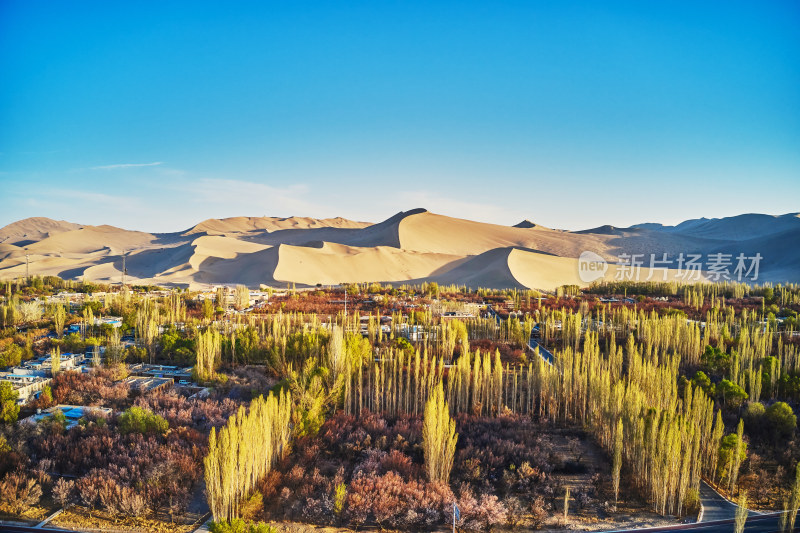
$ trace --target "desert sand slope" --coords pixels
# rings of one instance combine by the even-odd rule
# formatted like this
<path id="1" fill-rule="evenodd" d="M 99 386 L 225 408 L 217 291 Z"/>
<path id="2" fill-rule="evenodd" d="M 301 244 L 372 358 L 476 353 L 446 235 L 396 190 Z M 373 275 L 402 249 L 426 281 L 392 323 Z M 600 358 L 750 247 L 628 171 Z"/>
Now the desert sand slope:
<path id="1" fill-rule="evenodd" d="M 418 278 L 423 278 L 450 264 L 461 260 L 460 256 L 430 253 L 410 252 L 387 246 L 365 247 L 357 247 L 325 242 L 312 246 L 302 246 L 280 245 L 278 263 L 273 275 L 276 280 L 307 285 L 326 284 L 338 284 L 343 282 L 402 281 Z"/>
<path id="2" fill-rule="evenodd" d="M 606 250 L 609 237 L 601 235 L 576 235 L 539 226 L 528 228 L 521 228 L 504 226 L 448 217 L 427 212 L 423 212 L 404 217 L 398 224 L 400 248 L 422 252 L 444 253 L 463 256 L 480 254 L 492 249 L 518 246 L 570 257 L 577 257 L 585 250 Z"/>
<path id="3" fill-rule="evenodd" d="M 523 288 L 549 290 L 562 285 L 588 286 L 591 280 L 581 279 L 578 260 L 574 258 L 556 256 L 525 248 L 506 248 L 492 250 L 467 261 L 450 271 L 433 278 L 442 284 L 459 284 L 474 288 Z M 610 264 L 602 279 L 610 281 L 616 278 L 623 279 L 630 275 L 644 281 L 680 280 L 679 271 L 672 269 L 655 269 L 643 268 L 633 272 L 615 264 Z M 697 282 L 704 278 L 697 277 Z"/>
<path id="4" fill-rule="evenodd" d="M 470 258 L 454 268 L 437 276 L 433 276 L 434 280 L 441 284 L 450 284 L 463 285 L 475 288 L 481 287 L 488 288 L 526 288 L 516 278 L 510 269 L 508 260 L 513 248 L 508 247 L 494 249 Z"/>
<path id="5" fill-rule="evenodd" d="M 189 277 L 176 274 L 173 283 L 185 283 L 187 279 L 190 287 L 198 283 L 205 284 L 223 284 L 238 283 L 253 287 L 261 284 L 274 285 L 280 285 L 273 275 L 278 263 L 279 247 L 270 247 L 259 251 L 250 253 L 238 254 L 232 259 L 224 259 L 216 257 L 208 257 L 199 265 L 198 270 Z"/>
<path id="6" fill-rule="evenodd" d="M 39 253 L 44 254 L 61 253 L 72 254 L 88 253 L 104 249 L 108 249 L 117 252 L 134 249 L 157 244 L 158 238 L 152 234 L 141 232 L 124 230 L 109 226 L 87 226 L 80 229 L 61 232 L 45 238 L 26 247 L 29 253 Z"/>
<path id="7" fill-rule="evenodd" d="M 194 253 L 190 261 L 196 268 L 202 261 L 208 257 L 215 257 L 225 259 L 235 258 L 240 254 L 245 254 L 257 252 L 269 248 L 269 246 L 262 244 L 230 237 L 205 235 L 194 239 L 191 244 L 194 248 Z"/>
<path id="8" fill-rule="evenodd" d="M 200 233 L 206 233 L 216 235 L 262 231 L 272 232 L 280 230 L 292 229 L 337 228 L 355 229 L 370 226 L 372 223 L 353 221 L 339 217 L 327 219 L 317 219 L 306 217 L 290 217 L 286 218 L 268 217 L 233 217 L 222 219 L 208 219 L 187 230 L 184 234 L 189 235 Z"/>
<path id="9" fill-rule="evenodd" d="M 326 227 L 303 229 L 289 229 L 277 230 L 271 233 L 250 234 L 246 238 L 251 241 L 275 246 L 281 244 L 305 246 L 311 243 L 327 242 L 359 247 L 391 246 L 400 249 L 398 230 L 399 223 L 406 217 L 425 210 L 414 210 L 399 213 L 380 223 L 371 225 L 361 228 L 348 228 Z"/>
<path id="10" fill-rule="evenodd" d="M 31 217 L 10 224 L 0 229 L 0 243 L 10 244 L 23 246 L 32 242 L 38 241 L 48 236 L 61 232 L 79 229 L 81 225 L 64 221 L 58 221 L 44 217 Z"/>
<path id="11" fill-rule="evenodd" d="M 491 250 L 472 258 L 450 271 L 434 278 L 440 283 L 464 285 L 474 288 L 514 288 L 549 289 L 566 284 L 575 284 L 583 286 L 588 284 L 581 281 L 578 275 L 578 263 L 576 259 L 556 256 L 522 248 L 509 247 Z"/>
<path id="12" fill-rule="evenodd" d="M 13 254 L 19 254 L 21 250 L 19 247 L 10 244 L 0 243 L 0 261 L 6 258 L 11 256 Z"/>

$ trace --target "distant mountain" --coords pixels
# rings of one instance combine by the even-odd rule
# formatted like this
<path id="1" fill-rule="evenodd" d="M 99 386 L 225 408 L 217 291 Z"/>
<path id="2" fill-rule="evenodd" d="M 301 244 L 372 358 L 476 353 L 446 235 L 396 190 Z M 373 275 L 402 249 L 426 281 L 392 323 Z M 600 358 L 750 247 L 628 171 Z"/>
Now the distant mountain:
<path id="1" fill-rule="evenodd" d="M 587 284 L 578 276 L 579 258 L 584 251 L 592 251 L 610 263 L 605 276 L 614 276 L 618 259 L 634 253 L 643 258 L 684 253 L 762 256 L 759 281 L 800 282 L 800 219 L 796 213 L 779 216 L 749 214 L 719 219 L 695 219 L 674 226 L 646 223 L 620 229 L 609 225 L 576 232 L 551 229 L 525 221 L 510 227 L 438 215 L 422 208 L 401 212 L 377 224 L 335 218 L 319 219 L 304 217 L 239 217 L 206 220 L 182 232 L 155 234 L 105 226 L 90 226 L 38 217 L 21 220 L 0 229 L 0 280 L 24 275 L 27 253 L 32 273 L 116 283 L 121 282 L 122 256 L 125 254 L 129 281 L 197 287 L 207 284 L 234 283 L 283 286 L 287 283 L 309 286 L 347 282 L 403 282 L 434 281 L 479 287 L 525 287 L 549 290 L 563 283 Z"/>
<path id="2" fill-rule="evenodd" d="M 522 228 L 526 229 L 529 228 L 533 228 L 537 226 L 536 224 L 526 219 L 514 225 L 513 227 L 518 228 Z"/>
<path id="3" fill-rule="evenodd" d="M 675 226 L 664 226 L 660 224 L 646 223 L 632 226 L 632 228 L 644 229 L 689 235 L 709 239 L 739 241 L 762 237 L 800 228 L 800 214 L 796 213 L 782 215 L 748 214 L 722 218 L 703 218 L 687 220 Z"/>

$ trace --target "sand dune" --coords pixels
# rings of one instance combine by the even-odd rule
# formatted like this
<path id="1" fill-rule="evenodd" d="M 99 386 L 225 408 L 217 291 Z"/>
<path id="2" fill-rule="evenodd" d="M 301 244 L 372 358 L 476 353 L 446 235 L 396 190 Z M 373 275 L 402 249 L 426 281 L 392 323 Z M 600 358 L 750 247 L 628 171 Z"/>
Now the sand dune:
<path id="1" fill-rule="evenodd" d="M 207 233 L 211 235 L 219 235 L 260 231 L 271 232 L 288 229 L 306 229 L 327 227 L 356 229 L 371 225 L 371 223 L 351 221 L 340 217 L 329 219 L 315 219 L 307 217 L 291 217 L 287 218 L 267 217 L 234 217 L 222 219 L 207 219 L 183 233 L 189 235 L 200 233 Z"/>
<path id="2" fill-rule="evenodd" d="M 43 217 L 31 217 L 10 224 L 0 229 L 0 243 L 13 244 L 23 246 L 31 242 L 35 242 L 54 234 L 81 228 L 81 225 L 63 221 L 58 221 Z"/>
<path id="3" fill-rule="evenodd" d="M 589 286 L 589 282 L 580 278 L 578 259 L 553 255 L 534 250 L 511 247 L 491 250 L 469 260 L 443 275 L 433 277 L 437 281 L 444 284 L 462 284 L 473 287 L 502 288 L 549 288 L 567 285 Z M 642 268 L 634 273 L 638 280 L 662 281 L 679 279 L 679 272 L 674 269 L 653 268 Z M 603 278 L 608 281 L 613 280 L 618 276 L 623 279 L 626 271 L 617 271 L 621 268 L 614 264 L 610 264 Z"/>
<path id="4" fill-rule="evenodd" d="M 199 284 L 242 283 L 252 286 L 263 284 L 282 286 L 288 283 L 310 285 L 349 282 L 398 282 L 431 280 L 477 287 L 523 287 L 550 290 L 562 284 L 586 285 L 578 277 L 578 258 L 583 251 L 594 251 L 612 264 L 625 254 L 639 254 L 646 259 L 652 254 L 720 253 L 762 255 L 759 281 L 800 282 L 800 252 L 793 244 L 800 241 L 800 219 L 797 214 L 778 216 L 749 214 L 721 219 L 695 219 L 672 227 L 648 222 L 627 228 L 603 226 L 577 232 L 550 229 L 526 220 L 512 227 L 449 217 L 418 209 L 398 213 L 376 225 L 344 219 L 245 217 L 206 220 L 183 232 L 156 234 L 127 230 L 109 226 L 90 226 L 33 217 L 0 228 L 0 279 L 25 275 L 25 254 L 29 256 L 31 273 L 116 283 L 122 280 L 122 256 L 125 252 L 129 282 L 195 286 Z M 610 263 L 605 277 L 614 278 L 617 267 Z M 662 271 L 655 272 L 652 279 L 662 279 Z M 675 271 L 667 271 L 667 278 L 675 277 Z"/>
<path id="5" fill-rule="evenodd" d="M 402 281 L 429 276 L 446 265 L 460 260 L 462 256 L 408 251 L 389 246 L 357 247 L 325 242 L 321 246 L 305 247 L 286 245 L 280 246 L 278 263 L 274 273 L 275 279 L 310 285 L 321 284 L 338 284 L 343 282 Z"/>

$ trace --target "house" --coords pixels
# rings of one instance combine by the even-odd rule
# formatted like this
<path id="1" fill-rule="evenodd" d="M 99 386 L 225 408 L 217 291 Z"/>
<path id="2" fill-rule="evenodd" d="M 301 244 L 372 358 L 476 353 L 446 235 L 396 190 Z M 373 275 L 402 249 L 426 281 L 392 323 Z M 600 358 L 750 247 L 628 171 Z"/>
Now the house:
<path id="1" fill-rule="evenodd" d="M 43 373 L 31 371 L 28 373 L 22 373 L 20 369 L 15 368 L 13 373 L 4 373 L 0 374 L 0 381 L 6 381 L 10 383 L 12 387 L 18 394 L 18 402 L 25 403 L 37 392 L 41 390 L 52 381 L 51 377 L 44 376 Z"/>
<path id="2" fill-rule="evenodd" d="M 123 321 L 122 317 L 109 316 L 107 317 L 103 317 L 95 318 L 94 323 L 95 326 L 109 325 L 115 328 L 121 327 Z"/>
<path id="3" fill-rule="evenodd" d="M 164 377 L 130 376 L 121 381 L 127 383 L 130 389 L 138 391 L 142 394 L 158 391 L 170 387 L 174 384 L 174 380 L 172 378 Z"/>

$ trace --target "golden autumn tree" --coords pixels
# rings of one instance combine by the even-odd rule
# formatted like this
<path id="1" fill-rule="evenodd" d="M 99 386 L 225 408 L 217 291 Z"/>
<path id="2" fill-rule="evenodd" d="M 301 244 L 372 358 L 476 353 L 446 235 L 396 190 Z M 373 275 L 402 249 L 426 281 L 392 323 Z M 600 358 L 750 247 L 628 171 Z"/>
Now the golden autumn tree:
<path id="1" fill-rule="evenodd" d="M 430 481 L 448 483 L 453 463 L 457 438 L 456 425 L 449 412 L 449 407 L 441 383 L 439 383 L 433 390 L 425 405 L 423 425 L 423 446 L 426 470 Z"/>
<path id="2" fill-rule="evenodd" d="M 249 410 L 241 407 L 217 433 L 213 428 L 209 438 L 209 450 L 204 462 L 207 499 L 215 521 L 229 521 L 238 517 L 239 504 L 251 495 L 256 488 L 258 482 L 268 474 L 274 464 L 286 451 L 290 435 L 291 399 L 288 391 L 274 395 L 270 393 L 266 399 L 259 397 L 251 403 Z"/>

